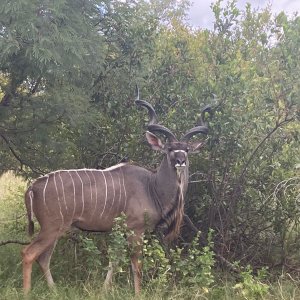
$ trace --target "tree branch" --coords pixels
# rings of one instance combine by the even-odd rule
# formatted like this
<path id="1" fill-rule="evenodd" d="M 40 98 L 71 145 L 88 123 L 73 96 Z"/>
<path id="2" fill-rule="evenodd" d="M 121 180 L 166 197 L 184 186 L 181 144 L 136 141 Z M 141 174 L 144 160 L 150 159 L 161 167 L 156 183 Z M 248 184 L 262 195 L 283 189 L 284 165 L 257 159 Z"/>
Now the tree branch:
<path id="1" fill-rule="evenodd" d="M 276 123 L 275 127 L 261 140 L 251 154 L 244 166 L 239 176 L 238 184 L 239 183 L 243 180 L 243 179 L 251 162 L 257 153 L 260 148 L 262 147 L 266 140 L 270 138 L 273 133 L 283 125 L 293 120 L 293 118 L 287 119 L 286 117 L 283 121 Z"/>
<path id="2" fill-rule="evenodd" d="M 0 135 L 5 142 L 10 151 L 15 158 L 21 165 L 21 166 L 24 165 L 28 167 L 35 173 L 39 175 L 43 175 L 44 173 L 40 170 L 38 170 L 34 168 L 29 164 L 22 159 L 21 158 L 12 147 L 11 148 L 10 141 L 2 134 L 0 134 Z"/>

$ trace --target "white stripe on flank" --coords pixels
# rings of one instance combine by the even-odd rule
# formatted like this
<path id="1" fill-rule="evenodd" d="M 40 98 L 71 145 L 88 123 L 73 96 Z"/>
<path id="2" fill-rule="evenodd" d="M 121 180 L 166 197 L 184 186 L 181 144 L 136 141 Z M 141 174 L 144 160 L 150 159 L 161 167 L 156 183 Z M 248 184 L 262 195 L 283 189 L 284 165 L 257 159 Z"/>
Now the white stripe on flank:
<path id="1" fill-rule="evenodd" d="M 44 205 L 46 208 L 49 214 L 50 212 L 46 204 L 46 188 L 49 180 L 49 176 L 48 175 L 46 176 L 47 178 L 43 192 L 43 195 Z"/>
<path id="2" fill-rule="evenodd" d="M 100 218 L 100 220 L 105 210 L 106 205 L 107 197 L 108 188 L 106 178 L 103 171 L 101 172 L 104 178 L 106 191 L 105 196 L 105 201 L 102 213 L 101 212 Z"/>
<path id="3" fill-rule="evenodd" d="M 121 170 L 123 181 L 124 195 L 125 196 L 124 203 L 124 208 L 123 212 L 125 212 L 126 206 L 127 196 L 125 184 L 124 174 L 122 170 Z"/>
<path id="4" fill-rule="evenodd" d="M 103 170 L 104 171 L 110 171 L 121 167 L 127 164 L 125 163 L 121 163 L 119 164 L 118 164 L 114 166 L 112 166 Z"/>
<path id="5" fill-rule="evenodd" d="M 109 214 L 109 213 L 114 204 L 115 196 L 116 192 L 115 191 L 115 187 L 113 178 L 111 172 L 109 172 L 112 182 L 113 190 L 113 197 L 112 204 L 107 214 L 108 216 Z"/>
<path id="6" fill-rule="evenodd" d="M 31 189 L 29 192 L 30 203 L 30 207 L 31 219 L 33 218 L 33 192 Z"/>
<path id="7" fill-rule="evenodd" d="M 97 190 L 96 179 L 94 174 L 92 170 L 91 172 L 94 180 L 95 188 L 95 196 L 96 196 L 94 209 L 92 215 L 92 219 L 96 211 L 97 203 L 98 199 Z"/>
<path id="8" fill-rule="evenodd" d="M 117 208 L 116 212 L 119 212 L 121 202 L 122 194 L 122 189 L 120 176 L 118 171 L 117 176 L 118 174 L 119 189 L 120 193 L 119 195 L 119 199 L 118 210 Z"/>
<path id="9" fill-rule="evenodd" d="M 66 211 L 68 212 L 68 211 L 65 195 L 64 186 L 63 181 L 61 176 L 61 172 L 57 173 L 59 174 L 59 176 L 61 183 L 63 195 L 63 199 L 65 204 Z"/>
<path id="10" fill-rule="evenodd" d="M 76 209 L 76 205 L 75 192 L 76 192 L 75 188 L 75 184 L 72 176 L 70 172 L 71 171 L 67 171 L 71 178 L 71 179 L 73 186 L 74 199 L 74 203 L 73 212 L 72 221 L 73 221 L 75 214 Z"/>
<path id="11" fill-rule="evenodd" d="M 91 205 L 93 201 L 92 190 L 92 186 L 91 179 L 86 170 L 85 169 L 85 173 L 88 178 L 89 178 L 90 188 L 91 203 Z"/>
<path id="12" fill-rule="evenodd" d="M 62 220 L 60 228 L 60 231 L 63 226 L 64 222 L 64 217 L 62 213 L 60 199 L 58 191 L 57 186 L 55 175 L 55 172 L 53 176 L 55 188 L 57 195 L 59 209 L 61 217 L 61 222 Z"/>
<path id="13" fill-rule="evenodd" d="M 84 212 L 84 206 L 85 205 L 84 201 L 85 203 L 84 198 L 83 183 L 82 179 L 78 173 L 77 169 L 76 171 L 75 171 L 81 182 L 82 190 L 82 209 L 80 217 L 81 218 Z"/>

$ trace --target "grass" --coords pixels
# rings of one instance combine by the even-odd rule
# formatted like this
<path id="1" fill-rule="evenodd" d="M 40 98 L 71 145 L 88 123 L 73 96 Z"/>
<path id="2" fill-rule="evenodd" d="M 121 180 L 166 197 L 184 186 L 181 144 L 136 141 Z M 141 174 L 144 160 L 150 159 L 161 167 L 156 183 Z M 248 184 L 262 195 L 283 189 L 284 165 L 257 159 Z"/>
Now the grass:
<path id="1" fill-rule="evenodd" d="M 172 288 L 161 285 L 154 287 L 144 287 L 140 296 L 135 298 L 131 284 L 121 286 L 117 285 L 107 291 L 102 287 L 102 281 L 90 280 L 82 282 L 70 282 L 67 280 L 62 280 L 58 281 L 55 290 L 49 290 L 41 279 L 34 282 L 34 287 L 28 298 L 31 299 L 59 300 L 66 299 L 78 300 L 82 299 L 91 300 L 105 300 L 122 299 L 127 300 L 137 298 L 142 300 L 150 299 L 154 300 L 167 299 L 192 299 L 210 299 L 215 300 L 222 299 L 226 300 L 239 299 L 279 299 L 284 300 L 293 299 L 297 300 L 300 299 L 300 294 L 299 283 L 289 280 L 284 280 L 270 285 L 269 293 L 262 297 L 254 297 L 236 293 L 232 286 L 232 282 L 224 282 L 220 285 L 212 287 L 208 293 L 203 292 L 200 288 L 196 287 L 189 288 L 181 286 L 176 286 Z M 0 289 L 0 299 L 24 299 L 23 294 L 21 289 L 15 280 L 7 280 L 6 286 Z M 20 276 L 15 279 L 21 280 Z"/>
<path id="2" fill-rule="evenodd" d="M 139 297 L 134 297 L 132 278 L 128 267 L 117 279 L 111 289 L 107 291 L 102 287 L 106 272 L 104 267 L 96 264 L 98 253 L 89 253 L 85 252 L 67 236 L 60 240 L 54 255 L 51 266 L 56 286 L 55 290 L 49 290 L 41 273 L 36 264 L 34 266 L 32 280 L 33 288 L 28 299 L 51 299 L 56 300 L 69 299 L 76 300 L 83 299 L 87 300 L 106 299 L 150 299 L 154 300 L 165 299 L 222 299 L 226 300 L 239 299 L 268 299 L 277 300 L 300 299 L 300 281 L 293 278 L 288 274 L 283 274 L 277 281 L 269 282 L 253 276 L 250 272 L 243 276 L 243 281 L 237 283 L 228 273 L 221 273 L 215 270 L 215 281 L 211 286 L 202 288 L 198 285 L 168 284 L 156 280 L 155 283 L 144 280 L 142 292 Z M 11 173 L 7 173 L 0 177 L 0 240 L 11 239 L 27 240 L 26 231 L 27 222 L 25 212 L 23 195 L 27 185 L 21 178 L 15 176 Z M 20 251 L 22 246 L 15 244 L 0 246 L 0 300 L 24 299 L 22 288 L 22 271 Z M 108 263 L 104 260 L 104 265 Z"/>

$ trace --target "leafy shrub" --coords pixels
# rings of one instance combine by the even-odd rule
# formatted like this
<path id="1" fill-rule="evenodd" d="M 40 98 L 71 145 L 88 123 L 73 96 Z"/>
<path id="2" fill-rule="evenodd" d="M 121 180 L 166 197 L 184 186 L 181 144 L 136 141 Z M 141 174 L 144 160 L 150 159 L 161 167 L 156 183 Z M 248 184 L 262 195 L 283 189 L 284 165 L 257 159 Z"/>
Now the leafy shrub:
<path id="1" fill-rule="evenodd" d="M 258 271 L 256 277 L 253 273 L 252 268 L 248 265 L 243 272 L 242 271 L 240 275 L 241 277 L 241 282 L 237 283 L 234 287 L 234 288 L 237 292 L 237 294 L 242 296 L 243 298 L 248 300 L 251 299 L 264 299 L 264 298 L 267 294 L 269 290 L 269 286 L 267 284 L 263 283 L 263 281 L 266 277 L 266 269 L 264 268 Z"/>
<path id="2" fill-rule="evenodd" d="M 162 246 L 156 236 L 149 234 L 151 233 L 146 233 L 145 239 L 144 237 L 143 242 L 143 271 L 144 275 L 143 276 L 148 283 L 166 285 L 169 281 L 172 276 L 170 263 L 170 259 L 167 256 Z"/>
<path id="3" fill-rule="evenodd" d="M 95 267 L 95 265 L 98 267 L 102 267 L 101 254 L 100 250 L 98 248 L 95 243 L 94 239 L 90 238 L 87 236 L 81 236 L 82 249 L 86 254 L 87 258 L 86 262 L 88 267 Z"/>
<path id="4" fill-rule="evenodd" d="M 132 233 L 128 228 L 125 221 L 127 217 L 123 214 L 119 217 L 115 218 L 114 225 L 110 234 L 108 250 L 108 258 L 114 269 L 114 274 L 121 274 L 127 271 L 130 264 L 130 249 L 128 245 L 127 238 Z"/>
<path id="5" fill-rule="evenodd" d="M 213 231 L 210 231 L 208 237 L 208 244 L 202 248 L 199 245 L 199 239 L 200 233 L 197 234 L 193 240 L 190 246 L 184 254 L 183 248 L 177 246 L 175 249 L 171 249 L 171 266 L 173 274 L 177 281 L 185 286 L 189 286 L 195 284 L 200 287 L 203 291 L 207 291 L 214 282 L 214 278 L 212 268 L 215 262 L 213 253 L 212 248 L 213 248 L 212 235 Z"/>
<path id="6" fill-rule="evenodd" d="M 174 286 L 178 284 L 184 286 L 196 286 L 204 292 L 207 293 L 214 282 L 214 277 L 212 268 L 215 262 L 213 252 L 212 231 L 209 232 L 208 239 L 208 245 L 201 248 L 199 245 L 199 237 L 200 233 L 196 235 L 190 245 L 186 247 L 177 246 L 171 249 L 167 255 L 156 237 L 150 236 L 144 239 L 144 269 L 145 275 L 150 283 L 156 283 L 165 285 Z"/>

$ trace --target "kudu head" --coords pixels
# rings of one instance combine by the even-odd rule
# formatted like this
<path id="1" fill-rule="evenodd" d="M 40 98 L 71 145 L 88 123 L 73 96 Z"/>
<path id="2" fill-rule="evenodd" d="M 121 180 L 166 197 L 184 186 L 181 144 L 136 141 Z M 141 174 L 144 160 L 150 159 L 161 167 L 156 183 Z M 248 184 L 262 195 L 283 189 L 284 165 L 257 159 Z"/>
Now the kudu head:
<path id="1" fill-rule="evenodd" d="M 190 140 L 194 135 L 199 134 L 207 134 L 208 130 L 207 126 L 203 122 L 205 112 L 209 111 L 212 109 L 208 106 L 203 109 L 200 118 L 200 124 L 187 131 L 183 137 L 179 141 L 175 136 L 171 131 L 171 130 L 157 123 L 157 116 L 154 109 L 151 104 L 143 100 L 139 100 L 139 94 L 135 102 L 138 105 L 147 108 L 149 115 L 150 120 L 147 128 L 146 137 L 149 144 L 151 145 L 152 149 L 160 151 L 166 154 L 171 168 L 177 171 L 178 177 L 185 170 L 188 168 L 188 153 L 194 153 L 199 151 L 203 145 L 203 141 L 190 142 Z M 159 138 L 154 133 L 160 133 L 166 137 L 166 141 L 164 142 Z"/>

